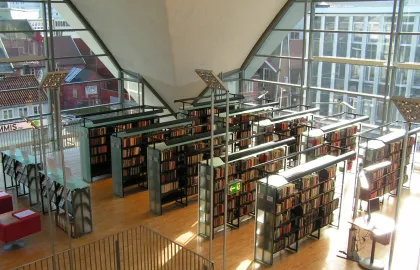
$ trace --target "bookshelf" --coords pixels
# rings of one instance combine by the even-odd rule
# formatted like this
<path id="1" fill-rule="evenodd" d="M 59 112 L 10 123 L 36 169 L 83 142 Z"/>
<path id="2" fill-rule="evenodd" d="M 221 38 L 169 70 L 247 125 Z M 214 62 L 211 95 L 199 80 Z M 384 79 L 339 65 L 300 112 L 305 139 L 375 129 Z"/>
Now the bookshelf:
<path id="1" fill-rule="evenodd" d="M 111 149 L 112 171 L 112 177 L 114 194 L 119 197 L 124 197 L 124 189 L 128 187 L 136 185 L 147 190 L 147 149 L 148 145 L 184 136 L 191 135 L 192 125 L 194 118 L 187 118 L 177 120 L 154 124 L 148 126 L 135 128 L 121 132 L 115 133 L 111 136 Z"/>
<path id="2" fill-rule="evenodd" d="M 271 141 L 276 141 L 291 137 L 296 138 L 296 144 L 289 146 L 289 153 L 299 152 L 302 147 L 302 134 L 310 127 L 313 120 L 313 113 L 314 113 L 320 110 L 317 108 L 312 108 L 300 111 L 291 111 L 288 109 L 281 111 L 275 110 L 274 113 L 280 113 L 283 114 L 271 119 L 267 119 L 254 123 L 254 131 L 256 134 L 260 134 L 256 139 L 256 143 L 259 144 Z M 299 165 L 299 156 L 297 155 L 287 160 L 289 168 Z"/>
<path id="3" fill-rule="evenodd" d="M 320 128 L 310 129 L 303 133 L 304 148 L 307 149 L 323 144 L 325 146 L 309 152 L 305 156 L 306 162 L 313 160 L 328 153 L 332 155 L 337 156 L 348 151 L 355 150 L 356 146 L 357 136 L 355 136 L 360 128 L 361 122 L 362 122 L 370 118 L 367 116 L 363 116 L 352 114 L 348 114 L 355 118 L 353 119 L 341 120 L 341 121 L 326 125 Z M 353 160 L 350 160 L 347 164 L 346 170 L 350 171 L 353 166 Z"/>
<path id="4" fill-rule="evenodd" d="M 266 119 L 270 118 L 272 114 L 271 112 L 274 108 L 272 103 L 260 105 L 250 107 L 234 109 L 229 111 L 229 123 L 230 127 L 234 126 L 238 127 L 237 136 L 238 142 L 234 145 L 240 150 L 242 150 L 252 146 L 253 138 L 257 136 L 253 133 L 253 123 Z M 215 122 L 217 126 L 221 128 L 225 125 L 227 116 L 225 112 L 223 113 L 217 113 L 215 118 Z M 279 103 L 275 103 L 276 105 Z"/>
<path id="5" fill-rule="evenodd" d="M 343 186 L 345 173 L 343 173 L 340 181 L 337 172 L 338 164 L 346 161 L 357 155 L 353 150 L 338 156 L 326 155 L 317 159 L 282 172 L 277 175 L 268 175 L 258 181 L 257 194 L 257 207 L 255 233 L 255 252 L 254 257 L 256 261 L 268 265 L 272 265 L 274 255 L 286 249 L 298 252 L 299 241 L 308 237 L 319 239 L 322 228 L 331 225 L 338 227 L 340 220 Z"/>
<path id="6" fill-rule="evenodd" d="M 48 213 L 48 203 L 50 206 L 52 211 L 54 211 L 54 219 L 56 226 L 65 232 L 67 231 L 66 203 L 68 206 L 68 212 L 70 224 L 71 236 L 73 238 L 77 238 L 92 232 L 93 229 L 91 203 L 91 195 L 90 186 L 79 178 L 75 176 L 71 176 L 70 179 L 66 179 L 67 190 L 64 189 L 63 172 L 60 168 L 55 173 L 49 170 L 48 172 L 40 171 L 41 181 L 41 198 L 43 213 Z M 50 201 L 48 201 L 47 191 L 50 196 Z"/>
<path id="7" fill-rule="evenodd" d="M 32 206 L 39 204 L 38 191 L 39 191 L 38 180 L 38 171 L 42 168 L 41 162 L 36 160 L 36 157 L 32 155 L 28 155 L 27 159 L 24 158 L 20 149 L 16 149 L 14 155 L 11 154 L 9 150 L 3 151 L 1 152 L 2 162 L 3 176 L 4 184 L 5 188 L 16 188 L 17 196 L 18 197 L 29 195 L 28 196 L 29 205 Z M 7 181 L 6 174 L 10 180 L 11 181 Z"/>
<path id="8" fill-rule="evenodd" d="M 210 151 L 210 141 L 211 137 L 210 132 L 206 132 L 158 143 L 151 145 L 147 148 L 147 170 L 149 193 L 150 211 L 158 215 L 162 215 L 162 205 L 173 202 L 186 206 L 188 203 L 188 196 L 191 196 L 198 192 L 198 172 L 195 171 L 198 164 Z M 220 149 L 218 154 L 216 150 L 214 155 L 221 155 L 224 144 L 222 142 L 225 135 L 225 130 L 214 130 L 214 137 L 216 141 L 214 145 L 216 149 Z M 197 179 L 197 183 L 193 182 L 192 179 Z"/>
<path id="9" fill-rule="evenodd" d="M 84 122 L 81 128 L 80 145 L 82 171 L 83 181 L 92 182 L 94 177 L 110 174 L 112 168 L 111 161 L 110 138 L 113 133 L 122 131 L 137 127 L 147 126 L 158 122 L 157 114 L 162 113 L 163 109 L 158 109 L 150 111 L 128 115 L 117 116 L 109 118 L 90 120 L 88 123 Z"/>
<path id="10" fill-rule="evenodd" d="M 271 142 L 233 153 L 229 155 L 229 170 L 228 175 L 229 183 L 240 179 L 242 183 L 239 194 L 228 196 L 228 226 L 235 228 L 239 228 L 242 217 L 255 215 L 255 199 L 256 181 L 262 177 L 262 171 L 253 168 L 255 165 L 286 156 L 288 152 L 288 147 L 296 141 L 294 137 L 276 142 Z M 213 158 L 214 180 L 213 194 L 211 194 L 211 159 L 206 160 L 201 162 L 199 172 L 199 235 L 206 237 L 214 237 L 215 233 L 221 230 L 224 223 L 224 213 L 223 208 L 225 196 L 224 194 L 225 180 L 225 157 L 218 157 Z M 283 160 L 272 163 L 263 169 L 272 172 L 277 172 L 284 169 L 284 165 Z M 211 196 L 213 196 L 213 206 L 211 206 Z M 213 207 L 213 217 L 211 217 L 211 207 Z"/>
<path id="11" fill-rule="evenodd" d="M 362 172 L 368 177 L 368 186 L 362 187 L 361 185 L 360 194 L 360 200 L 368 201 L 370 199 L 383 196 L 388 193 L 395 196 L 399 180 L 401 167 L 400 166 L 402 158 L 402 149 L 405 132 L 404 130 L 396 130 L 385 135 L 370 138 L 365 135 L 360 135 L 360 140 L 365 141 L 359 144 L 359 162 L 363 170 L 359 171 L 359 179 Z M 404 170 L 404 175 L 403 184 L 408 183 L 408 173 L 411 169 L 410 160 L 414 154 L 415 135 L 416 129 L 409 132 L 407 148 L 407 161 Z M 381 170 L 370 172 L 379 164 L 383 164 L 387 161 L 391 162 L 387 166 L 380 169 Z"/>
<path id="12" fill-rule="evenodd" d="M 211 105 L 211 101 L 203 101 L 198 103 L 194 103 L 194 101 L 198 101 L 201 99 L 206 99 L 206 97 L 198 97 L 194 98 L 191 98 L 176 100 L 173 102 L 178 103 L 182 103 L 182 107 L 180 107 L 178 111 L 179 115 L 179 118 L 188 118 L 192 117 L 197 118 L 193 123 L 194 129 L 193 128 L 194 134 L 202 133 L 210 131 Z M 214 102 L 214 114 L 225 112 L 226 108 L 226 99 L 216 99 Z M 229 100 L 229 109 L 233 109 L 237 108 L 239 104 L 244 98 L 243 96 L 239 95 L 233 95 Z M 221 95 L 222 98 L 225 95 Z"/>

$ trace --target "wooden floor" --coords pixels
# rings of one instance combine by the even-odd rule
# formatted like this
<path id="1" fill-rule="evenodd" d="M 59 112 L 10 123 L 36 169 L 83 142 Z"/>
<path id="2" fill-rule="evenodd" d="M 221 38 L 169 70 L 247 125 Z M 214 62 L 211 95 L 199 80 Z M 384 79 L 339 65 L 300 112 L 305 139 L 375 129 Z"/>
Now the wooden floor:
<path id="1" fill-rule="evenodd" d="M 209 241 L 197 236 L 197 201 L 191 202 L 188 207 L 183 208 L 172 204 L 167 205 L 162 216 L 155 216 L 149 212 L 148 192 L 135 190 L 124 198 L 118 198 L 113 195 L 111 178 L 92 183 L 92 197 L 94 230 L 92 234 L 70 241 L 73 247 L 94 241 L 141 224 L 146 226 L 207 257 L 209 253 Z M 299 253 L 283 252 L 275 260 L 273 269 L 360 269 L 357 264 L 337 257 L 338 251 L 346 249 L 348 226 L 347 222 L 350 216 L 353 191 L 354 175 L 348 173 L 344 188 L 345 194 L 340 229 L 328 228 L 322 230 L 322 236 L 320 240 L 306 239 L 300 242 Z M 420 205 L 420 191 L 419 174 L 414 174 L 410 191 L 405 188 L 402 202 L 401 223 L 398 229 L 397 240 L 393 269 L 418 269 L 418 261 L 420 237 L 418 230 L 420 226 L 420 215 L 418 209 Z M 41 218 L 43 231 L 25 239 L 25 247 L 16 251 L 6 251 L 0 248 L 0 269 L 9 269 L 51 255 L 50 230 L 47 214 Z M 244 222 L 239 229 L 228 232 L 227 247 L 227 269 L 265 269 L 266 267 L 253 263 L 254 219 Z M 218 233 L 213 243 L 213 258 L 217 270 L 222 268 L 223 233 Z M 53 226 L 53 232 L 55 239 L 55 250 L 60 251 L 68 248 L 68 242 L 67 235 Z M 393 215 L 393 211 L 396 201 L 394 197 L 385 197 L 383 212 Z M 376 257 L 386 259 L 390 246 L 383 246 L 378 243 Z M 359 246 L 361 256 L 369 255 L 371 241 L 368 239 Z M 21 197 L 18 201 L 14 195 L 15 209 L 21 209 L 27 206 L 27 198 Z"/>

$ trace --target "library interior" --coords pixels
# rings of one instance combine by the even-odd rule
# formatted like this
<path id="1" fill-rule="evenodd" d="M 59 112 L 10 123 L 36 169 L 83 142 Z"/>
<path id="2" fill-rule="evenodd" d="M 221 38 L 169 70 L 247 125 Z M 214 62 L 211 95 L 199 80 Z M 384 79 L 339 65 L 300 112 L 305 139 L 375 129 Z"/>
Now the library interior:
<path id="1" fill-rule="evenodd" d="M 197 1 L 145 0 L 112 1 L 108 0 L 0 0 L 0 270 L 120 270 L 197 269 L 201 270 L 314 269 L 357 269 L 420 270 L 420 215 L 417 210 L 420 200 L 420 138 L 420 0 L 228 0 Z"/>

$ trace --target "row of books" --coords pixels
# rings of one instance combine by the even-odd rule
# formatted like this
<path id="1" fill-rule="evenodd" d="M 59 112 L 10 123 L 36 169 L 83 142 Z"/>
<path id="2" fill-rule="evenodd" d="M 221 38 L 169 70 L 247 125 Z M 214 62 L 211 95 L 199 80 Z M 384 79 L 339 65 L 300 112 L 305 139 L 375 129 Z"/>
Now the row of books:
<path id="1" fill-rule="evenodd" d="M 263 172 L 259 170 L 255 169 L 251 169 L 253 170 L 244 171 L 246 172 L 240 174 L 240 178 L 241 178 L 243 182 L 248 182 L 246 181 L 254 180 L 262 178 Z"/>
<path id="2" fill-rule="evenodd" d="M 140 165 L 137 167 L 132 167 L 123 169 L 123 177 L 138 175 L 139 177 L 146 176 L 147 174 L 147 172 L 143 169 L 142 169 Z"/>
<path id="3" fill-rule="evenodd" d="M 89 130 L 89 136 L 92 137 L 100 136 L 108 134 L 107 133 L 107 131 L 106 127 L 103 127 L 99 128 L 93 128 Z"/>
<path id="4" fill-rule="evenodd" d="M 189 111 L 189 116 L 192 117 L 199 117 L 210 116 L 212 111 L 211 109 L 207 108 L 206 109 L 202 109 Z M 213 109 L 214 114 L 218 114 L 220 110 L 216 108 Z"/>
<path id="5" fill-rule="evenodd" d="M 319 208 L 321 204 L 321 197 L 316 197 L 315 199 L 311 199 L 308 201 L 304 203 L 302 203 L 303 213 L 304 214 L 311 213 L 309 212 L 313 209 Z"/>
<path id="6" fill-rule="evenodd" d="M 259 157 L 251 157 L 245 160 L 241 160 L 240 163 L 240 170 L 243 171 L 248 170 L 250 168 L 255 166 L 259 164 Z"/>
<path id="7" fill-rule="evenodd" d="M 220 178 L 225 177 L 225 166 L 221 166 L 216 168 L 215 169 L 214 177 L 217 179 Z M 237 172 L 236 168 L 236 164 L 234 163 L 230 163 L 232 164 L 228 164 L 228 175 L 236 174 Z"/>
<path id="8" fill-rule="evenodd" d="M 190 156 L 187 157 L 187 164 L 193 164 L 198 163 L 203 160 L 204 154 L 202 153 L 200 154 L 198 154 Z"/>
<path id="9" fill-rule="evenodd" d="M 251 203 L 253 204 L 247 204 L 240 207 L 239 212 L 239 216 L 249 215 L 253 213 L 255 213 L 255 202 Z"/>
<path id="10" fill-rule="evenodd" d="M 170 150 L 163 150 L 159 153 L 161 153 L 161 161 L 164 162 L 162 161 L 167 161 L 172 159 L 174 154 L 173 150 L 169 149 Z"/>
<path id="11" fill-rule="evenodd" d="M 289 210 L 294 207 L 299 203 L 299 197 L 297 196 L 293 196 L 291 197 L 290 197 L 281 201 L 277 202 L 276 207 L 276 213 L 279 214 L 285 211 Z"/>
<path id="12" fill-rule="evenodd" d="M 125 158 L 133 156 L 139 155 L 141 151 L 141 148 L 139 147 L 132 147 L 134 148 L 123 149 L 122 152 L 122 158 Z"/>
<path id="13" fill-rule="evenodd" d="M 187 187 L 187 196 L 191 196 L 197 194 L 198 194 L 198 186 L 189 186 L 191 187 Z"/>
<path id="14" fill-rule="evenodd" d="M 100 163 L 105 163 L 109 160 L 108 159 L 107 153 L 105 154 L 103 154 L 95 156 L 91 156 L 91 164 L 93 165 L 102 164 Z"/>
<path id="15" fill-rule="evenodd" d="M 108 146 L 106 145 L 102 145 L 104 146 L 92 147 L 91 150 L 91 155 L 95 155 L 107 153 L 108 151 Z"/>
<path id="16" fill-rule="evenodd" d="M 172 138 L 174 138 L 184 136 L 190 134 L 190 129 L 188 128 L 180 128 L 182 129 L 171 130 L 171 134 L 170 132 Z"/>
<path id="17" fill-rule="evenodd" d="M 324 204 L 323 209 L 323 214 L 324 216 L 329 214 L 338 209 L 339 205 L 339 198 L 337 198 L 333 200 Z"/>
<path id="18" fill-rule="evenodd" d="M 91 147 L 93 147 L 97 145 L 102 145 L 107 143 L 107 138 L 105 137 L 99 137 L 97 138 L 92 138 L 90 139 L 90 143 Z"/>
<path id="19" fill-rule="evenodd" d="M 127 123 L 125 124 L 121 124 L 116 126 L 115 128 L 115 132 L 121 132 L 126 130 L 131 129 L 134 127 L 133 124 L 134 123 Z"/>
<path id="20" fill-rule="evenodd" d="M 161 187 L 161 193 L 164 194 L 172 191 L 179 188 L 179 184 L 176 180 L 175 182 L 168 183 L 166 184 L 162 184 Z"/>
<path id="21" fill-rule="evenodd" d="M 176 167 L 176 162 L 174 161 L 164 161 L 166 162 L 162 162 L 160 166 L 161 166 L 161 171 L 164 172 L 170 170 L 174 170 Z"/>
<path id="22" fill-rule="evenodd" d="M 255 190 L 254 192 L 250 192 L 248 193 L 242 194 L 239 196 L 240 200 L 239 202 L 240 204 L 241 205 L 253 202 L 255 201 L 255 197 L 256 195 Z"/>
<path id="23" fill-rule="evenodd" d="M 67 213 L 64 212 L 54 215 L 55 221 L 57 226 L 65 232 L 68 233 L 68 229 L 67 222 L 66 214 Z M 69 218 L 70 222 L 70 230 L 71 237 L 75 238 L 75 226 L 74 222 L 73 217 L 70 216 Z"/>
<path id="24" fill-rule="evenodd" d="M 176 180 L 176 171 L 172 171 L 161 175 L 160 177 L 162 185 L 163 184 L 164 184 L 168 182 L 172 182 Z M 178 182 L 177 180 L 176 182 Z"/>
<path id="25" fill-rule="evenodd" d="M 283 186 L 282 186 L 278 189 L 277 190 L 277 196 L 278 200 L 280 200 L 286 197 L 288 197 L 294 194 L 295 194 L 295 184 L 291 183 L 290 183 Z"/>
<path id="26" fill-rule="evenodd" d="M 152 135 L 147 138 L 148 143 L 159 142 L 165 141 L 165 134 L 155 134 L 157 135 Z"/>
<path id="27" fill-rule="evenodd" d="M 284 237 L 275 242 L 274 241 L 273 253 L 276 253 L 284 249 L 289 247 L 295 243 L 296 241 L 296 234 L 294 233 L 286 237 Z"/>
<path id="28" fill-rule="evenodd" d="M 140 135 L 136 135 L 136 136 L 124 138 L 122 138 L 122 146 L 123 148 L 135 146 L 139 146 L 142 142 L 142 136 Z"/>
<path id="29" fill-rule="evenodd" d="M 356 125 L 354 125 L 349 127 L 334 131 L 327 134 L 326 135 L 326 139 L 328 142 L 332 142 L 355 135 L 357 132 L 358 126 Z"/>
<path id="30" fill-rule="evenodd" d="M 193 177 L 189 176 L 191 177 L 187 177 L 187 186 L 198 185 L 198 176 L 191 176 Z"/>
<path id="31" fill-rule="evenodd" d="M 301 202 L 305 202 L 316 197 L 320 194 L 320 186 L 317 186 L 306 190 L 301 193 Z"/>
<path id="32" fill-rule="evenodd" d="M 143 156 L 137 156 L 139 157 L 135 157 L 127 158 L 122 160 L 122 164 L 123 168 L 127 168 L 127 167 L 139 165 L 144 163 L 145 157 Z"/>
<path id="33" fill-rule="evenodd" d="M 252 182 L 243 183 L 242 186 L 242 193 L 248 192 L 252 192 L 252 191 L 256 190 L 257 183 L 254 181 L 250 181 Z"/>
<path id="34" fill-rule="evenodd" d="M 275 228 L 274 231 L 274 239 L 277 239 L 291 233 L 292 228 L 292 224 L 291 223 L 287 223 L 285 224 Z"/>

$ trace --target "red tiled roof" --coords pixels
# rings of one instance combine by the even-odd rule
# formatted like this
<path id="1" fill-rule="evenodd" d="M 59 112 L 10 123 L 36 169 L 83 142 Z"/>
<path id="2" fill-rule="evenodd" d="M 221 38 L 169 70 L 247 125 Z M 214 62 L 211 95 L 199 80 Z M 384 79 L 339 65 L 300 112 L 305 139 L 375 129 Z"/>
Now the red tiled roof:
<path id="1" fill-rule="evenodd" d="M 20 89 L 25 88 L 23 89 L 30 88 L 38 88 L 39 83 L 35 76 L 33 75 L 26 75 L 22 76 L 17 76 L 0 78 L 0 91 L 7 90 L 11 90 Z"/>
<path id="2" fill-rule="evenodd" d="M 12 106 L 28 104 L 37 103 L 39 102 L 38 94 L 38 90 L 36 89 L 26 89 L 24 90 L 4 91 L 0 91 L 0 107 Z M 44 91 L 41 91 L 41 99 L 42 103 L 47 101 L 47 97 Z"/>
<path id="3" fill-rule="evenodd" d="M 38 81 L 34 75 L 26 75 L 24 76 L 20 76 L 0 78 L 0 107 L 13 106 L 25 104 L 37 103 L 39 102 L 38 91 Z M 41 91 L 41 102 L 47 102 L 47 96 L 44 91 Z M 7 90 L 13 90 L 11 91 L 5 91 Z"/>

